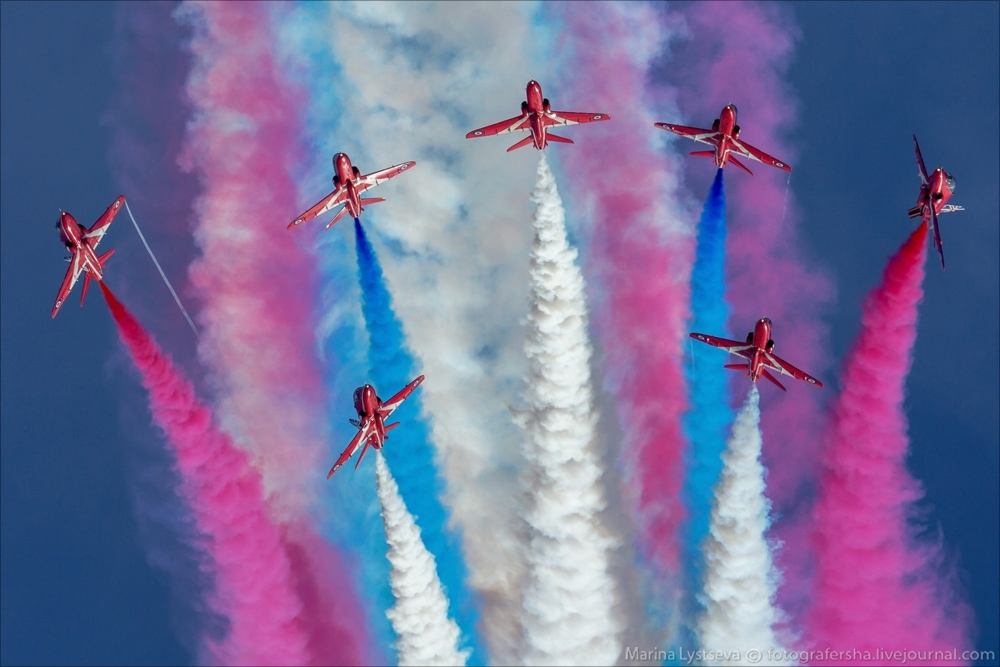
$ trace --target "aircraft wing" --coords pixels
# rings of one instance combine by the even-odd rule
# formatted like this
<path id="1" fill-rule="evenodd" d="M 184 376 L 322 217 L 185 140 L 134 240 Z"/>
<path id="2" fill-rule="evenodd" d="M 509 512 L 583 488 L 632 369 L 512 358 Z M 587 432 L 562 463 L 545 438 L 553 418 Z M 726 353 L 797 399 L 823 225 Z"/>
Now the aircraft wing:
<path id="1" fill-rule="evenodd" d="M 744 142 L 733 138 L 733 142 L 743 156 L 786 171 L 791 172 L 792 168 L 788 165 Z"/>
<path id="2" fill-rule="evenodd" d="M 718 140 L 719 132 L 713 130 L 696 128 L 687 126 L 664 123 L 655 123 L 656 127 L 691 139 L 701 143 L 709 144 L 714 146 L 718 144 Z"/>
<path id="3" fill-rule="evenodd" d="M 414 161 L 409 161 L 363 176 L 360 180 L 358 187 L 359 192 L 370 189 L 402 173 L 416 164 Z"/>
<path id="4" fill-rule="evenodd" d="M 497 135 L 503 133 L 509 133 L 519 131 L 530 130 L 529 114 L 525 114 L 509 119 L 469 132 L 465 138 L 472 138 Z"/>
<path id="5" fill-rule="evenodd" d="M 389 415 L 421 384 L 424 379 L 422 374 L 388 400 L 382 403 L 379 412 L 383 418 Z"/>
<path id="6" fill-rule="evenodd" d="M 927 172 L 916 137 L 913 135 L 916 157 L 918 168 L 918 174 L 921 178 L 922 184 L 927 185 L 929 181 L 928 180 Z"/>
<path id="7" fill-rule="evenodd" d="M 83 237 L 89 240 L 92 248 L 96 248 L 113 221 L 115 217 L 120 210 L 125 200 L 125 196 L 121 195 L 114 201 L 89 230 L 85 233 Z"/>
<path id="8" fill-rule="evenodd" d="M 754 347 L 752 344 L 720 338 L 698 333 L 690 333 L 691 337 L 735 355 L 749 358 L 752 354 Z"/>
<path id="9" fill-rule="evenodd" d="M 610 115 L 599 113 L 552 111 L 541 113 L 543 123 L 547 126 L 565 126 L 607 120 L 610 120 Z"/>
<path id="10" fill-rule="evenodd" d="M 71 291 L 84 269 L 84 261 L 83 252 L 75 251 L 71 257 L 70 264 L 59 291 L 51 314 L 52 318 L 54 318 Z"/>
<path id="11" fill-rule="evenodd" d="M 764 354 L 765 359 L 764 363 L 770 368 L 783 374 L 823 388 L 823 384 L 817 379 L 805 373 L 773 354 L 765 351 Z"/>
<path id="12" fill-rule="evenodd" d="M 328 474 L 328 480 L 342 465 L 348 461 L 358 448 L 362 442 L 366 442 L 372 434 L 374 420 L 369 419 L 359 430 L 348 446 L 338 459 Z"/>
<path id="13" fill-rule="evenodd" d="M 289 224 L 286 228 L 291 229 L 318 216 L 331 210 L 345 201 L 346 197 L 346 188 L 339 187 L 321 200 L 315 205 Z"/>

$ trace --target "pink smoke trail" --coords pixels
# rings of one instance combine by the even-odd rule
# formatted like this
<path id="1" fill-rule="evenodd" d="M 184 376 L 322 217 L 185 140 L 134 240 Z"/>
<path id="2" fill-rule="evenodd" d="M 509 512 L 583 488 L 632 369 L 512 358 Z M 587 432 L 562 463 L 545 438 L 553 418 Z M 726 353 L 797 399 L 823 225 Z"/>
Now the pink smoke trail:
<path id="1" fill-rule="evenodd" d="M 678 103 L 685 117 L 669 121 L 707 127 L 726 103 L 737 104 L 742 137 L 753 145 L 795 166 L 795 153 L 783 136 L 796 120 L 796 102 L 783 79 L 792 57 L 797 28 L 785 8 L 778 5 L 743 2 L 703 2 L 686 4 L 678 11 L 685 23 L 689 38 L 680 45 L 659 75 L 679 88 Z M 753 176 L 734 170 L 726 182 L 729 232 L 727 244 L 727 301 L 733 306 L 729 325 L 737 339 L 761 316 L 774 320 L 778 353 L 819 377 L 828 362 L 823 352 L 827 329 L 819 317 L 834 296 L 834 283 L 803 256 L 796 229 L 799 220 L 786 173 L 751 161 Z M 786 609 L 801 609 L 806 603 L 799 592 L 808 590 L 809 564 L 808 541 L 799 538 L 802 521 L 808 519 L 808 500 L 818 468 L 820 439 L 814 435 L 823 430 L 822 392 L 794 390 L 786 392 L 762 391 L 762 427 L 765 445 L 763 457 L 769 469 L 768 492 L 778 519 L 771 532 L 786 545 L 774 555 L 787 583 L 778 593 Z M 706 189 L 716 169 L 709 160 L 691 157 L 686 164 L 692 174 L 704 172 Z M 677 15 L 664 15 L 662 20 L 673 26 Z"/>
<path id="2" fill-rule="evenodd" d="M 204 331 L 199 349 L 201 358 L 213 371 L 220 397 L 219 414 L 222 423 L 238 442 L 261 456 L 265 488 L 276 510 L 294 517 L 314 505 L 328 456 L 323 387 L 314 334 L 318 278 L 315 259 L 305 247 L 305 236 L 286 231 L 285 224 L 298 213 L 297 190 L 288 172 L 300 149 L 300 117 L 308 103 L 308 93 L 284 81 L 273 50 L 276 39 L 268 12 L 285 10 L 259 3 L 224 2 L 183 5 L 176 15 L 194 28 L 190 46 L 195 61 L 186 87 L 194 112 L 188 128 L 181 164 L 199 175 L 203 191 L 195 203 L 194 237 L 202 256 L 190 267 L 190 278 L 203 303 L 199 317 Z"/>
<path id="3" fill-rule="evenodd" d="M 922 494 L 919 483 L 908 474 L 905 461 L 909 444 L 903 404 L 906 378 L 912 362 L 927 245 L 927 225 L 921 223 L 888 264 L 881 285 L 868 295 L 863 307 L 861 332 L 846 360 L 841 393 L 834 406 L 819 499 L 815 512 L 818 567 L 814 606 L 807 622 L 808 639 L 814 648 L 885 650 L 947 651 L 967 647 L 970 612 L 936 571 L 940 546 L 917 543 L 909 521 L 915 503 Z M 871 664 L 872 661 L 839 659 L 826 664 Z M 943 664 L 948 661 L 936 656 L 928 662 Z"/>
<path id="4" fill-rule="evenodd" d="M 685 442 L 679 421 L 686 407 L 685 379 L 681 365 L 681 337 L 688 311 L 688 277 L 693 259 L 693 238 L 673 211 L 665 209 L 658 194 L 676 180 L 674 166 L 651 143 L 653 118 L 644 103 L 648 63 L 657 54 L 663 38 L 651 6 L 634 3 L 595 3 L 578 12 L 574 5 L 557 5 L 576 50 L 565 56 L 572 64 L 563 71 L 562 88 L 569 93 L 555 106 L 613 113 L 611 121 L 579 129 L 576 145 L 560 153 L 576 200 L 593 205 L 593 235 L 589 244 L 588 271 L 598 277 L 587 285 L 604 285 L 604 293 L 599 295 L 592 320 L 605 348 L 607 383 L 619 401 L 619 421 L 626 434 L 621 451 L 637 483 L 635 500 L 641 550 L 663 575 L 674 577 L 679 569 L 678 527 L 685 517 L 680 500 Z"/>
<path id="5" fill-rule="evenodd" d="M 275 52 L 276 37 L 270 13 L 289 11 L 284 5 L 230 2 L 184 4 L 174 15 L 194 31 L 189 45 L 194 60 L 185 88 L 193 111 L 180 161 L 184 168 L 198 175 L 203 189 L 195 204 L 194 238 L 202 256 L 190 267 L 190 278 L 203 303 L 199 317 L 203 330 L 198 353 L 209 368 L 219 395 L 219 420 L 236 441 L 258 455 L 269 506 L 284 525 L 284 540 L 295 586 L 307 610 L 303 621 L 312 656 L 319 663 L 342 662 L 353 665 L 369 659 L 363 652 L 371 647 L 349 571 L 340 562 L 339 554 L 316 533 L 312 521 L 319 520 L 318 490 L 328 463 L 328 426 L 325 420 L 325 394 L 315 340 L 318 279 L 315 258 L 307 248 L 307 236 L 286 231 L 287 218 L 298 213 L 297 189 L 288 171 L 301 153 L 302 118 L 309 103 L 307 91 L 289 83 Z"/>
<path id="6" fill-rule="evenodd" d="M 213 424 L 211 412 L 195 398 L 192 385 L 180 375 L 170 359 L 101 281 L 101 287 L 122 338 L 143 378 L 155 422 L 162 428 L 175 453 L 184 491 L 200 532 L 207 537 L 204 544 L 215 564 L 215 589 L 210 595 L 210 606 L 230 620 L 228 631 L 222 640 L 206 639 L 209 660 L 223 664 L 261 665 L 280 664 L 299 665 L 307 663 L 306 638 L 297 620 L 303 606 L 292 587 L 290 568 L 278 530 L 268 516 L 260 477 L 247 455 Z"/>

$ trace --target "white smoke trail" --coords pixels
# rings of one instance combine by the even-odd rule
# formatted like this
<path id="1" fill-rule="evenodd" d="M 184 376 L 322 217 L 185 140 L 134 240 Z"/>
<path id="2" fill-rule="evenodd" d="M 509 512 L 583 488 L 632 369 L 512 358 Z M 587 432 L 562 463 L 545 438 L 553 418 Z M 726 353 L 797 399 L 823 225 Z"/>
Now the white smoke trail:
<path id="1" fill-rule="evenodd" d="M 465 666 L 470 650 L 458 650 L 460 631 L 454 620 L 448 617 L 448 602 L 438 577 L 434 558 L 423 544 L 419 529 L 400 496 L 398 488 L 381 453 L 376 451 L 376 471 L 378 494 L 382 507 L 382 516 L 389 548 L 387 557 L 391 563 L 390 584 L 397 601 L 387 614 L 397 635 L 398 662 L 400 666 L 416 665 Z"/>
<path id="2" fill-rule="evenodd" d="M 744 658 L 748 649 L 758 649 L 766 657 L 769 649 L 784 650 L 774 633 L 773 626 L 780 618 L 780 612 L 774 605 L 777 574 L 773 567 L 770 549 L 765 537 L 770 503 L 765 496 L 764 468 L 759 459 L 762 447 L 758 390 L 753 386 L 733 425 L 732 435 L 722 456 L 723 470 L 716 486 L 709 533 L 703 545 L 706 566 L 702 601 L 707 608 L 698 622 L 698 636 L 701 647 L 706 650 L 728 652 L 739 651 Z M 768 664 L 793 664 L 776 660 L 772 655 L 764 660 Z M 716 661 L 705 664 L 751 664 L 747 662 Z"/>
<path id="3" fill-rule="evenodd" d="M 524 664 L 582 665 L 614 664 L 620 653 L 617 587 L 609 572 L 610 551 L 617 545 L 600 524 L 600 514 L 606 504 L 599 454 L 595 450 L 595 431 L 598 415 L 593 399 L 589 362 L 591 355 L 583 276 L 577 265 L 577 251 L 567 244 L 564 209 L 544 154 L 538 164 L 537 183 L 531 199 L 537 204 L 533 220 L 535 234 L 529 267 L 531 306 L 525 352 L 530 365 L 526 380 L 529 409 L 518 416 L 529 438 L 525 448 L 531 492 L 525 517 L 531 532 L 526 556 L 528 572 L 523 591 L 525 645 L 521 654 Z"/>

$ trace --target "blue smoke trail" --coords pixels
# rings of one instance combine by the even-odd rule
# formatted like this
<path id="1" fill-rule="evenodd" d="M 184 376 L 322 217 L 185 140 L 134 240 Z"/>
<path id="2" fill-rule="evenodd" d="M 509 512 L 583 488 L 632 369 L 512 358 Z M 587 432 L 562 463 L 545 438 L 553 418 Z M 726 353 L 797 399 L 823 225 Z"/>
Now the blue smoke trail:
<path id="1" fill-rule="evenodd" d="M 449 613 L 463 631 L 460 646 L 473 648 L 469 664 L 485 664 L 485 652 L 475 632 L 479 614 L 472 594 L 466 585 L 467 572 L 459 537 L 447 529 L 447 514 L 440 500 L 444 486 L 436 465 L 426 422 L 421 416 L 422 401 L 419 388 L 391 417 L 403 424 L 392 432 L 383 450 L 392 470 L 404 501 L 420 528 L 425 546 L 435 557 L 439 577 L 449 599 Z M 369 361 L 372 381 L 382 399 L 387 399 L 416 377 L 413 360 L 407 349 L 401 323 L 395 315 L 379 262 L 361 224 L 355 220 L 355 231 L 359 281 L 362 289 L 362 310 L 369 335 Z"/>
<path id="2" fill-rule="evenodd" d="M 727 391 L 727 372 L 720 357 L 723 353 L 702 344 L 690 346 L 692 350 L 685 369 L 689 390 L 690 406 L 683 423 L 690 442 L 688 453 L 685 493 L 689 515 L 684 544 L 689 556 L 691 584 L 700 586 L 703 561 L 700 549 L 701 543 L 708 533 L 714 486 L 721 472 L 721 455 L 726 446 L 726 435 L 733 418 Z M 719 168 L 702 212 L 697 239 L 697 252 L 691 278 L 691 330 L 722 337 L 729 337 L 727 323 L 730 309 L 725 300 L 724 264 L 726 235 L 725 198 L 723 183 L 723 171 Z"/>

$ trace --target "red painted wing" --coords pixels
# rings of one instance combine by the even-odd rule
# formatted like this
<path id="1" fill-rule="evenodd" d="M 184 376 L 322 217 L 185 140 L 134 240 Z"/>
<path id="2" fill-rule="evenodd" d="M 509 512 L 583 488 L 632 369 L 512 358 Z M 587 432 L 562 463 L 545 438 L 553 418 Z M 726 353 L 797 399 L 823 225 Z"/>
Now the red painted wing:
<path id="1" fill-rule="evenodd" d="M 383 418 L 389 415 L 421 384 L 424 379 L 423 374 L 414 380 L 387 401 L 383 402 L 379 409 L 379 412 Z"/>
<path id="2" fill-rule="evenodd" d="M 744 142 L 737 139 L 733 139 L 733 144 L 739 149 L 741 154 L 749 158 L 789 172 L 793 169 L 788 165 Z"/>
<path id="3" fill-rule="evenodd" d="M 565 126 L 586 123 L 609 120 L 611 115 L 600 113 L 551 111 L 546 113 L 542 112 L 542 122 L 547 126 Z"/>
<path id="4" fill-rule="evenodd" d="M 465 138 L 475 138 L 485 136 L 491 136 L 503 133 L 508 133 L 516 131 L 530 130 L 529 114 L 525 114 L 506 120 L 469 132 Z"/>
<path id="5" fill-rule="evenodd" d="M 666 123 L 655 123 L 655 127 L 692 139 L 698 142 L 714 145 L 719 144 L 719 132 L 708 129 L 704 129 Z"/>
<path id="6" fill-rule="evenodd" d="M 699 333 L 690 333 L 690 337 L 694 338 L 700 341 L 721 349 L 738 356 L 749 358 L 754 347 L 752 344 L 715 337 Z"/>
<path id="7" fill-rule="evenodd" d="M 358 191 L 361 192 L 372 188 L 402 173 L 416 164 L 414 161 L 409 161 L 363 176 L 360 181 L 357 187 Z"/>
<path id="8" fill-rule="evenodd" d="M 373 420 L 369 419 L 359 430 L 348 446 L 331 469 L 327 477 L 328 479 L 345 463 L 349 460 L 363 441 L 367 441 L 371 431 Z"/>
<path id="9" fill-rule="evenodd" d="M 70 264 L 58 293 L 54 306 L 51 313 L 51 317 L 54 318 L 70 293 L 83 270 L 83 252 L 77 251 L 73 253 Z"/>
<path id="10" fill-rule="evenodd" d="M 343 203 L 346 198 L 346 188 L 338 187 L 337 189 L 322 199 L 315 205 L 293 221 L 286 228 L 291 229 L 324 213 Z"/>
<path id="11" fill-rule="evenodd" d="M 823 384 L 817 379 L 796 368 L 787 362 L 773 354 L 765 351 L 765 361 L 764 362 L 766 366 L 783 374 L 823 388 Z"/>
<path id="12" fill-rule="evenodd" d="M 92 248 L 96 248 L 121 208 L 125 201 L 125 196 L 121 195 L 115 200 L 88 231 L 84 234 L 84 238 L 88 239 Z"/>
<path id="13" fill-rule="evenodd" d="M 926 169 L 916 137 L 913 135 L 916 157 L 918 168 L 918 175 L 920 176 L 921 180 L 924 185 L 928 185 L 928 178 Z"/>

